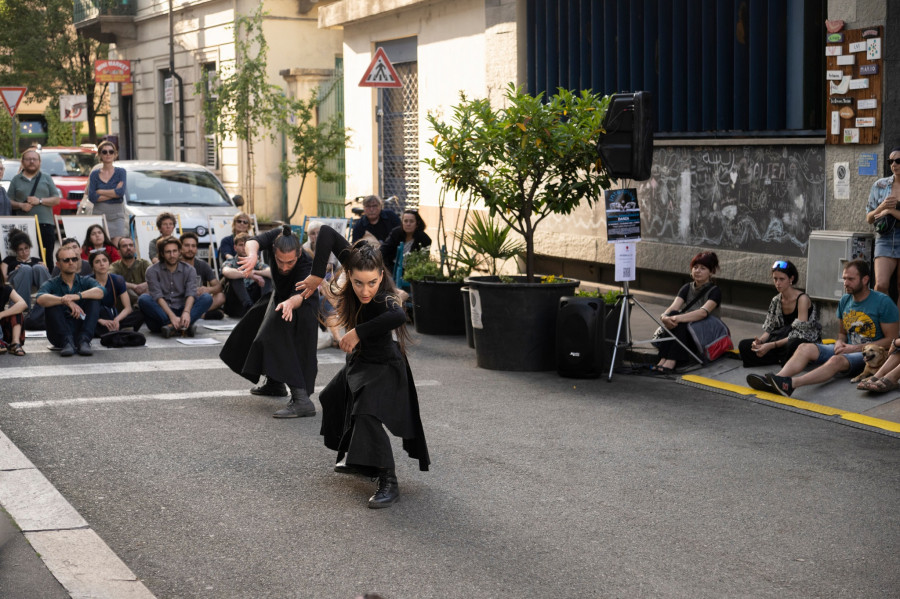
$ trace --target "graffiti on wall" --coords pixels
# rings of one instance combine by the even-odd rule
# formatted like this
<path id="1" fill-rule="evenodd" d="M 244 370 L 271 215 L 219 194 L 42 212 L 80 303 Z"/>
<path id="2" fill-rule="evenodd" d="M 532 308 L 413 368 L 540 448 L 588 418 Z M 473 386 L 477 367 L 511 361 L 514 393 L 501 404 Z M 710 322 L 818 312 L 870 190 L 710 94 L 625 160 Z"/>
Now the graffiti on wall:
<path id="1" fill-rule="evenodd" d="M 655 149 L 651 178 L 638 184 L 643 240 L 790 256 L 806 256 L 810 232 L 822 226 L 824 211 L 825 167 L 824 147 L 819 146 L 747 146 L 714 148 L 662 147 Z"/>

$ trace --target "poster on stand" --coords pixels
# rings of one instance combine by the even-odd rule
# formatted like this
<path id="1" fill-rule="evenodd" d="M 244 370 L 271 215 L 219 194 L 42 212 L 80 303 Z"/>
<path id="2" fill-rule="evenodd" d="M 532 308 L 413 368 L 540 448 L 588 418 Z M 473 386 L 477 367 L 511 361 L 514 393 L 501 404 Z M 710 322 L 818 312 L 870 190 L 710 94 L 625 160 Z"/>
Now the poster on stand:
<path id="1" fill-rule="evenodd" d="M 641 232 L 640 212 L 638 204 L 637 191 L 634 187 L 626 189 L 607 190 L 606 195 L 607 237 L 609 243 L 615 243 L 623 241 L 635 242 L 640 240 Z"/>

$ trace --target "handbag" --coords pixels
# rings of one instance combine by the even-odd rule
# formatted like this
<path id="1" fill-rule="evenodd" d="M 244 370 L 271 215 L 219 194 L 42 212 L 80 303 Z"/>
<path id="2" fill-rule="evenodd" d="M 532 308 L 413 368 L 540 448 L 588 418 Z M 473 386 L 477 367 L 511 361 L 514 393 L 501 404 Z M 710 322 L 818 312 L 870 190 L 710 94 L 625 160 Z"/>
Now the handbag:
<path id="1" fill-rule="evenodd" d="M 874 231 L 880 235 L 885 235 L 893 231 L 895 227 L 897 219 L 892 214 L 887 214 L 876 219 L 874 223 Z"/>
<path id="2" fill-rule="evenodd" d="M 704 297 L 705 293 L 699 293 L 680 310 L 666 313 L 670 316 L 676 316 L 688 312 L 700 299 Z M 660 325 L 653 333 L 652 339 L 659 339 L 667 336 L 666 329 Z M 712 284 L 708 282 L 701 290 L 702 292 L 706 287 Z"/>
<path id="3" fill-rule="evenodd" d="M 734 347 L 727 325 L 717 317 L 711 315 L 700 321 L 688 323 L 688 329 L 699 351 L 704 362 L 712 362 Z"/>
<path id="4" fill-rule="evenodd" d="M 105 347 L 115 348 L 126 347 L 137 347 L 145 345 L 146 339 L 142 333 L 135 331 L 111 331 L 100 336 L 100 343 Z"/>

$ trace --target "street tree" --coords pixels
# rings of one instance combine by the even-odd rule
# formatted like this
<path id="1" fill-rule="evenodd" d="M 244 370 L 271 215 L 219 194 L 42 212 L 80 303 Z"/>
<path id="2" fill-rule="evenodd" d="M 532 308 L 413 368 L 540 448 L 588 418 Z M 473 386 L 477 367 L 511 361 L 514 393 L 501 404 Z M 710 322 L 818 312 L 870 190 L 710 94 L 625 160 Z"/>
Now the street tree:
<path id="1" fill-rule="evenodd" d="M 94 61 L 108 57 L 108 45 L 86 37 L 77 32 L 73 25 L 73 4 L 71 0 L 0 0 L 0 55 L 4 56 L 0 64 L 0 85 L 19 85 L 28 87 L 28 99 L 35 100 L 55 99 L 62 94 L 85 95 L 87 102 L 87 118 L 90 141 L 97 142 L 95 117 L 105 105 L 108 84 L 97 84 L 94 80 Z"/>

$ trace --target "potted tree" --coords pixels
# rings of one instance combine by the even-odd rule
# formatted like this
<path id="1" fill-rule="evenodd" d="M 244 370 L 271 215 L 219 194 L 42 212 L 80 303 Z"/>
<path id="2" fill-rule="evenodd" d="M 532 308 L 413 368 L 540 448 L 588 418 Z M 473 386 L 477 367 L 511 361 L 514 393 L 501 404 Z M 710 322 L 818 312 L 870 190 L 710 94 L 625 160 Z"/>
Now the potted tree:
<path id="1" fill-rule="evenodd" d="M 513 277 L 509 283 L 496 276 L 469 277 L 470 293 L 474 295 L 472 317 L 478 366 L 504 370 L 549 370 L 555 367 L 555 319 L 560 297 L 573 294 L 579 282 L 571 279 L 548 278 L 536 279 L 534 271 L 534 234 L 537 226 L 550 214 L 569 214 L 581 201 L 594 202 L 610 182 L 595 150 L 609 99 L 586 91 L 576 94 L 563 89 L 548 98 L 529 95 L 511 84 L 505 95 L 506 107 L 494 109 L 486 99 L 469 99 L 462 93 L 459 104 L 453 107 L 450 124 L 429 113 L 428 120 L 437 134 L 431 141 L 436 157 L 424 160 L 442 181 L 444 189 L 470 195 L 484 203 L 491 217 L 499 218 L 524 238 L 526 276 Z"/>
<path id="2" fill-rule="evenodd" d="M 471 269 L 465 261 L 460 262 L 458 256 L 448 256 L 444 251 L 435 256 L 426 248 L 409 253 L 404 260 L 404 279 L 410 282 L 414 324 L 417 332 L 423 334 L 446 335 L 465 335 L 464 308 L 459 300 L 461 288 Z"/>

